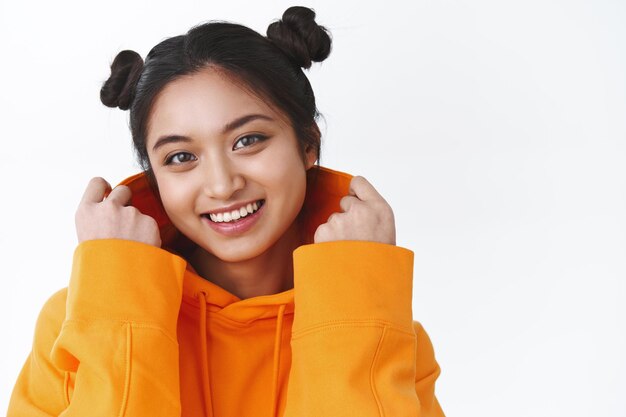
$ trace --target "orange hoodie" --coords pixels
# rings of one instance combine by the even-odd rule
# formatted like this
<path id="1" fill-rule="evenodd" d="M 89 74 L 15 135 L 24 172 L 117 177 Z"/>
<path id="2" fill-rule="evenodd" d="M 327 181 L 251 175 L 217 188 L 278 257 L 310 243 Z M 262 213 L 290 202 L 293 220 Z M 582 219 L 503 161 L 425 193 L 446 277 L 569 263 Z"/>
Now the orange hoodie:
<path id="1" fill-rule="evenodd" d="M 412 288 L 413 252 L 399 246 L 363 241 L 339 241 L 302 245 L 293 252 L 294 288 L 280 293 L 242 300 L 200 276 L 178 253 L 176 233 L 142 172 L 121 181 L 133 190 L 132 205 L 157 220 L 162 234 L 162 248 L 124 239 L 102 239 L 85 241 L 76 246 L 69 286 L 51 296 L 38 317 L 32 349 L 14 387 L 7 416 L 191 416 L 318 417 L 361 416 L 411 417 L 444 416 L 433 391 L 440 370 L 430 341 L 420 324 L 412 321 Z M 347 194 L 351 175 L 316 166 L 309 171 L 307 193 L 301 217 L 310 233 L 332 213 L 340 211 L 339 200 Z M 311 180 L 314 169 L 318 174 L 317 182 Z"/>

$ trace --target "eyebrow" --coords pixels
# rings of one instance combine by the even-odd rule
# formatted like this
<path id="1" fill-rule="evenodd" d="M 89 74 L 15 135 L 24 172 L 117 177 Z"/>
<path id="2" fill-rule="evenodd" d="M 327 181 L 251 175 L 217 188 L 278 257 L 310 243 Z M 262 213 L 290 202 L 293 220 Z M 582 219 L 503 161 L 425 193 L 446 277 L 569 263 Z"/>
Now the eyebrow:
<path id="1" fill-rule="evenodd" d="M 221 134 L 226 134 L 254 120 L 259 120 L 274 121 L 274 119 L 268 116 L 260 114 L 250 114 L 238 118 L 226 124 L 222 129 Z M 190 137 L 182 135 L 165 135 L 158 138 L 151 151 L 155 152 L 159 148 L 167 144 L 183 142 L 188 143 L 193 141 Z"/>

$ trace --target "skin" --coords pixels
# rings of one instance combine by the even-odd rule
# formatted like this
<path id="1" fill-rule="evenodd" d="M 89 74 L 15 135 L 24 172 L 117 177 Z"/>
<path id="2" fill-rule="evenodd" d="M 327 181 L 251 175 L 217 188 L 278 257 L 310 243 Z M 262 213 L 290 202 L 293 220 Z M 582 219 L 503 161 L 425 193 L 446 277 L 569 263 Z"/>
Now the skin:
<path id="1" fill-rule="evenodd" d="M 293 129 L 285 115 L 266 105 L 264 101 L 244 90 L 221 72 L 212 68 L 206 68 L 198 73 L 180 78 L 168 84 L 157 96 L 148 123 L 147 148 L 165 210 L 176 228 L 197 244 L 197 249 L 187 258 L 200 275 L 227 290 L 241 299 L 284 291 L 293 288 L 292 251 L 306 242 L 295 220 L 303 204 L 306 188 L 306 171 L 312 167 L 318 156 L 311 147 L 302 153 Z M 101 177 L 95 177 L 89 183 L 76 213 L 76 224 L 79 243 L 85 240 L 103 238 L 118 238 L 134 240 L 160 247 L 161 243 L 156 222 L 128 204 L 132 194 L 127 186 L 117 186 L 104 198 L 112 186 Z M 393 211 L 384 199 L 365 178 L 356 175 L 351 181 L 349 193 L 340 201 L 341 213 L 335 213 L 314 232 L 313 243 L 319 243 L 337 240 L 365 240 L 395 245 L 395 231 Z M 260 199 L 265 199 L 264 211 L 255 225 L 247 232 L 234 236 L 226 236 L 214 230 L 201 214 L 230 205 Z M 253 119 L 229 131 L 223 130 L 227 123 L 250 114 L 261 115 L 269 119 Z M 189 140 L 170 142 L 153 150 L 158 138 L 170 135 L 186 136 Z"/>

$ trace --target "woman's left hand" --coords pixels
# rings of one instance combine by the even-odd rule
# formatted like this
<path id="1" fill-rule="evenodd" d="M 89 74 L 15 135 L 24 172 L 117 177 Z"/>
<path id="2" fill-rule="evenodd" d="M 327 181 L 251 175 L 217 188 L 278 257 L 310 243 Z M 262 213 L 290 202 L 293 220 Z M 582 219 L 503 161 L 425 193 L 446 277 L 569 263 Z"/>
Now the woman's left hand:
<path id="1" fill-rule="evenodd" d="M 343 240 L 357 240 L 370 241 L 395 245 L 396 239 L 394 215 L 391 207 L 370 183 L 363 176 L 354 176 L 350 182 L 349 193 L 340 200 L 341 213 L 334 213 L 330 215 L 326 223 L 320 225 L 314 235 L 314 243 Z"/>

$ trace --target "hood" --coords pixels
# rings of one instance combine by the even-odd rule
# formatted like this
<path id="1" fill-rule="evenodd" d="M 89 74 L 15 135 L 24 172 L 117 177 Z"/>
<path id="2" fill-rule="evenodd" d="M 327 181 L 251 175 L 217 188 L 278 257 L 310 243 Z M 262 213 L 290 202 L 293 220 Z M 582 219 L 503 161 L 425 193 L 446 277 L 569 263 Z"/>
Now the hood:
<path id="1" fill-rule="evenodd" d="M 306 236 L 312 236 L 319 225 L 323 224 L 333 212 L 341 212 L 339 203 L 342 197 L 348 194 L 349 186 L 352 176 L 346 173 L 315 165 L 307 171 L 307 184 L 305 200 L 298 218 L 302 225 Z M 152 188 L 145 173 L 141 172 L 123 180 L 118 184 L 128 186 L 132 192 L 131 205 L 135 207 L 141 212 L 154 218 L 159 226 L 162 243 L 161 248 L 181 256 L 195 245 L 178 231 L 171 222 L 164 209 L 157 191 Z M 241 300 L 236 296 L 198 276 L 192 266 L 188 262 L 187 267 L 194 277 L 185 277 L 183 295 L 195 297 L 201 291 L 210 294 L 209 303 L 219 308 L 223 308 L 236 301 L 246 301 L 245 305 L 241 305 L 237 315 L 238 319 L 251 320 L 253 315 L 259 318 L 264 314 L 255 308 L 247 314 L 242 314 L 241 308 L 252 307 L 257 304 L 248 300 Z M 273 304 L 271 300 L 272 296 L 252 297 L 264 303 Z M 285 300 L 276 301 L 282 304 Z"/>

